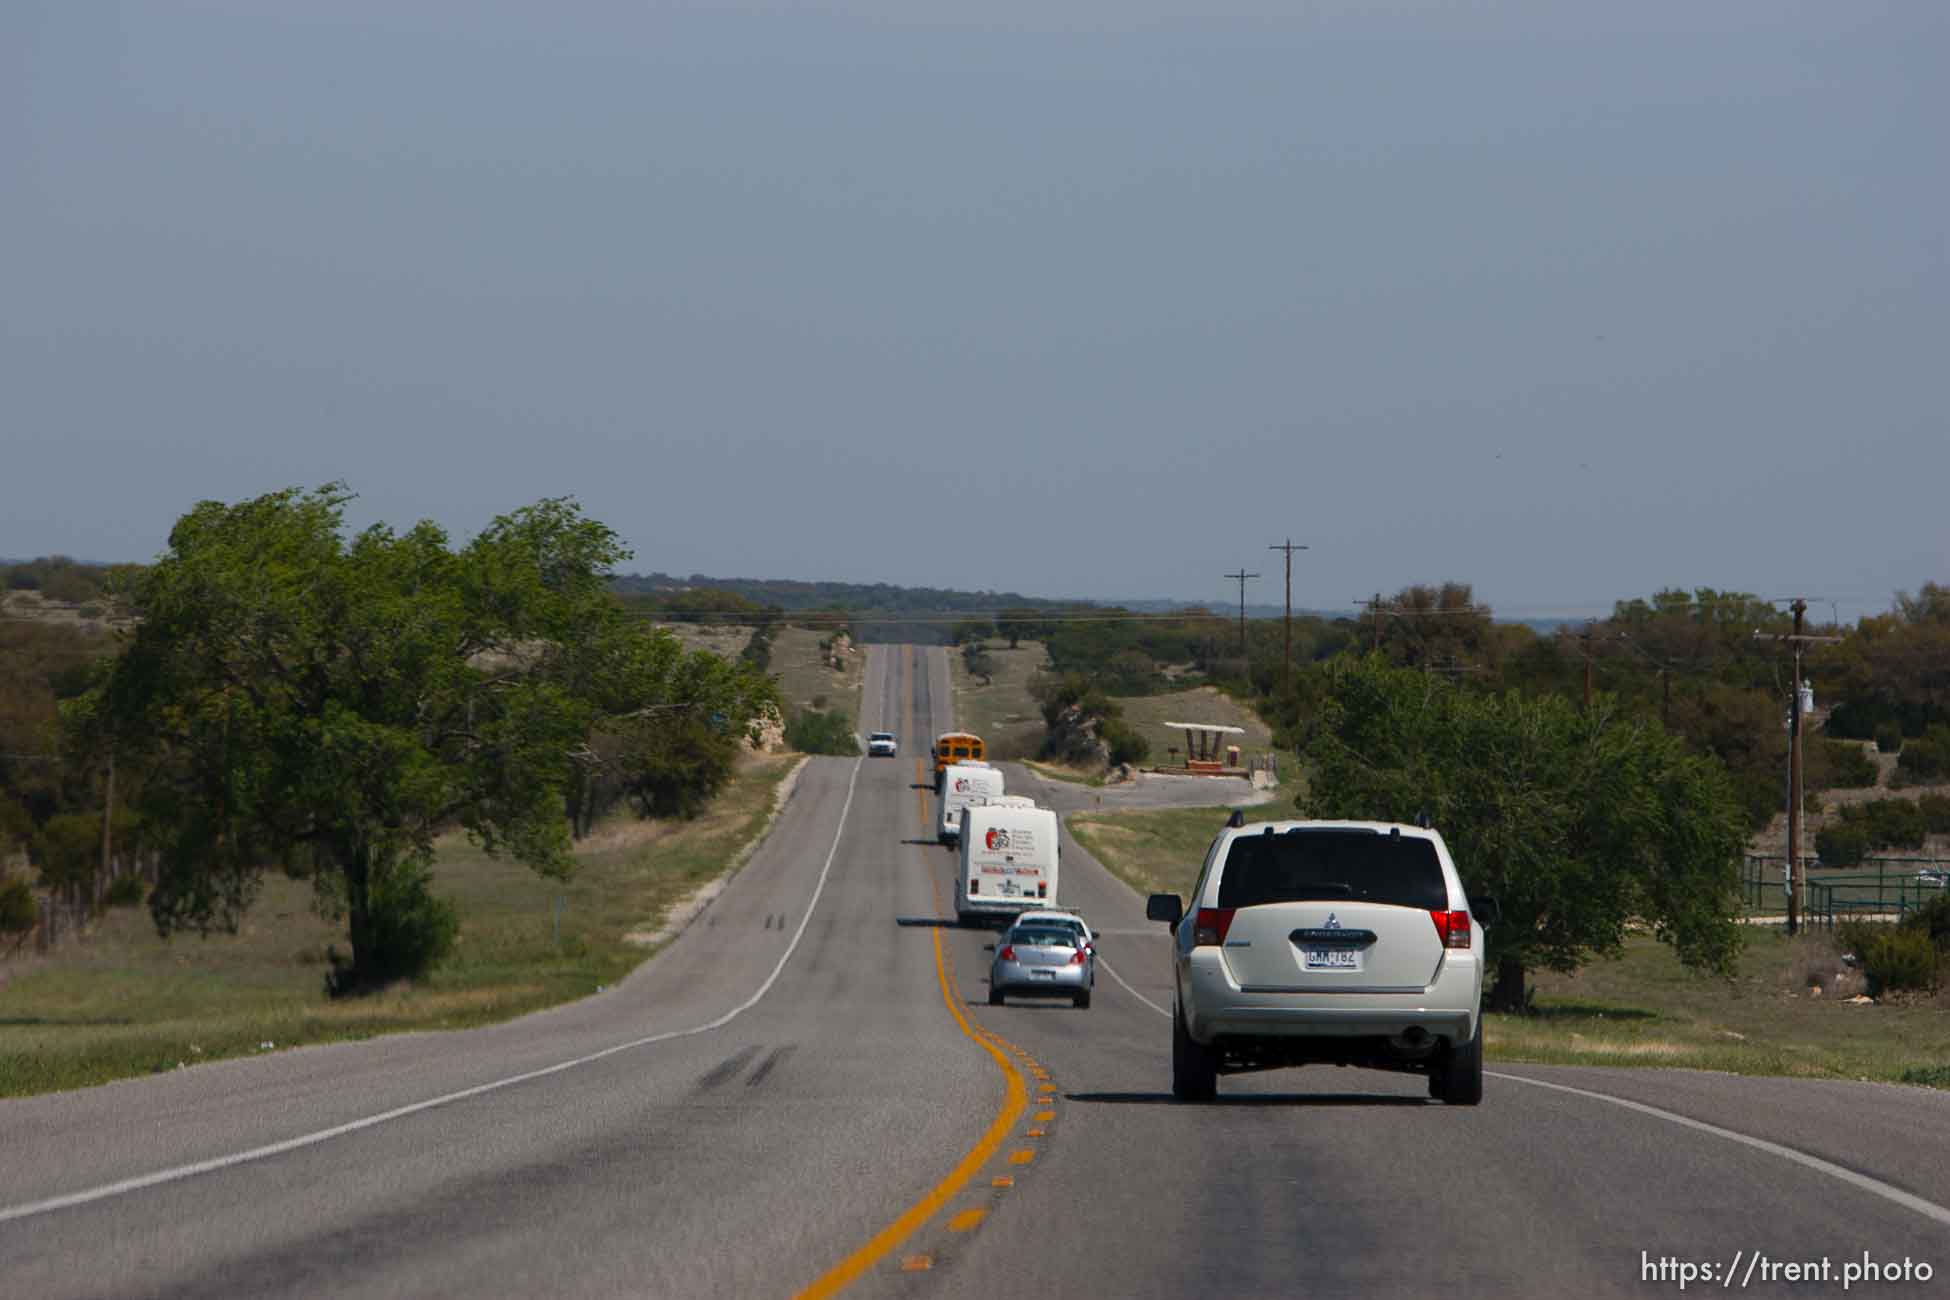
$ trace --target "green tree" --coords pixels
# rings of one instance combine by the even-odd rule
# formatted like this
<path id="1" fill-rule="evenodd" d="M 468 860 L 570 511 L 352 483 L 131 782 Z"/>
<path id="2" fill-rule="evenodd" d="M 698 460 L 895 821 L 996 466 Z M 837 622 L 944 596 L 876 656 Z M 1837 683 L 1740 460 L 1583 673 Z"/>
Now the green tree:
<path id="1" fill-rule="evenodd" d="M 27 881 L 20 877 L 0 877 L 0 935 L 14 936 L 17 945 L 38 922 L 38 906 L 36 898 Z"/>
<path id="2" fill-rule="evenodd" d="M 985 686 L 992 685 L 995 663 L 985 644 L 979 640 L 969 642 L 963 646 L 963 658 L 966 669 L 972 675 L 981 677 Z"/>
<path id="3" fill-rule="evenodd" d="M 1616 953 L 1633 922 L 1648 924 L 1687 964 L 1725 972 L 1738 948 L 1739 859 L 1746 837 L 1744 818 L 1719 762 L 1690 753 L 1655 724 L 1620 718 L 1603 696 L 1588 714 L 1553 696 L 1471 694 L 1438 677 L 1397 669 L 1371 658 L 1339 673 L 1309 747 L 1310 791 L 1297 802 L 1311 816 L 1402 821 L 1428 816 L 1447 840 L 1471 895 L 1495 896 L 1503 907 L 1504 922 L 1489 930 L 1488 957 L 1497 972 L 1492 1005 L 1513 1011 L 1525 1006 L 1525 972 L 1535 966 L 1571 971 L 1593 956 Z"/>
<path id="4" fill-rule="evenodd" d="M 39 867 L 40 882 L 43 888 L 64 892 L 75 898 L 87 896 L 100 866 L 102 832 L 100 814 L 62 813 L 52 817 L 41 827 L 34 840 L 34 855 Z"/>
<path id="5" fill-rule="evenodd" d="M 267 865 L 308 866 L 325 910 L 347 917 L 351 959 L 334 964 L 333 990 L 350 992 L 427 969 L 453 937 L 452 916 L 428 891 L 435 835 L 449 826 L 465 827 L 489 852 L 505 852 L 549 876 L 570 870 L 564 800 L 597 722 L 620 701 L 617 662 L 640 631 L 604 590 L 604 575 L 626 553 L 613 533 L 567 500 L 547 500 L 500 518 L 458 551 L 430 521 L 399 534 L 380 524 L 347 538 L 342 522 L 349 492 L 334 484 L 315 491 L 283 490 L 234 505 L 205 501 L 176 523 L 166 555 L 135 582 L 143 620 L 105 682 L 63 709 L 69 744 L 79 750 L 112 745 L 121 765 L 140 770 L 140 810 L 161 859 L 150 910 L 159 930 L 235 928 Z"/>
<path id="6" fill-rule="evenodd" d="M 1043 620 L 1039 610 L 1025 607 L 1013 607 L 1001 611 L 995 616 L 994 625 L 997 633 L 1007 639 L 1011 650 L 1017 649 L 1021 640 L 1034 637 L 1042 630 Z"/>

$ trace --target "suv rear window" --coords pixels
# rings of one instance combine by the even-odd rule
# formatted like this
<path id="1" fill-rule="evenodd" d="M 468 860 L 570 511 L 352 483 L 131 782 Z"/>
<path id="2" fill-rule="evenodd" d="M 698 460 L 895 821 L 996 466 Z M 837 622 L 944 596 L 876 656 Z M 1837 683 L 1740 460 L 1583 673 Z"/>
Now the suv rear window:
<path id="1" fill-rule="evenodd" d="M 1446 885 L 1434 844 L 1426 839 L 1356 830 L 1296 830 L 1283 833 L 1242 835 L 1233 839 L 1222 869 L 1217 907 L 1232 908 L 1293 901 L 1346 899 L 1434 910 L 1448 908 Z"/>

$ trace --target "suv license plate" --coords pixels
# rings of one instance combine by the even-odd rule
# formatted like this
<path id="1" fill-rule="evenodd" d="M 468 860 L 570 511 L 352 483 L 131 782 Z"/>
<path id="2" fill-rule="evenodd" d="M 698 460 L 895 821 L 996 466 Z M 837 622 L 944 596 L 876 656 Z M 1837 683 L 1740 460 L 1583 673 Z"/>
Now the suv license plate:
<path id="1" fill-rule="evenodd" d="M 1349 949 L 1325 949 L 1309 948 L 1304 950 L 1304 966 L 1310 970 L 1349 970 L 1358 971 L 1360 967 L 1359 952 Z"/>

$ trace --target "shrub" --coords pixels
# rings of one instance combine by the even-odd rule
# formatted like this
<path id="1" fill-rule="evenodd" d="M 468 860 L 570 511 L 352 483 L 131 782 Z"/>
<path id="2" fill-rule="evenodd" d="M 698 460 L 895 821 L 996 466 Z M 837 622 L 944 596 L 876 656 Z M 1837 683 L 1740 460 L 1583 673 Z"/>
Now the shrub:
<path id="1" fill-rule="evenodd" d="M 1903 747 L 1903 737 L 1900 724 L 1891 720 L 1876 724 L 1874 731 L 1874 740 L 1880 752 L 1886 754 L 1899 754 Z"/>
<path id="2" fill-rule="evenodd" d="M 855 756 L 860 752 L 849 721 L 840 712 L 824 713 L 809 709 L 796 715 L 785 724 L 784 739 L 788 745 L 802 753 L 813 754 Z"/>
<path id="3" fill-rule="evenodd" d="M 1878 767 L 1858 743 L 1825 739 L 1820 747 L 1825 764 L 1825 786 L 1829 788 L 1862 788 L 1875 786 L 1879 775 Z"/>
<path id="4" fill-rule="evenodd" d="M 1870 848 L 1868 832 L 1865 827 L 1843 823 L 1825 827 L 1816 833 L 1814 840 L 1816 854 L 1824 866 L 1852 866 L 1860 863 Z"/>
<path id="5" fill-rule="evenodd" d="M 1917 801 L 1927 832 L 1931 834 L 1950 834 L 1950 795 L 1925 795 Z"/>
<path id="6" fill-rule="evenodd" d="M 145 882 L 139 875 L 128 874 L 115 878 L 105 893 L 105 903 L 109 906 L 129 906 L 138 905 L 145 901 L 147 891 Z"/>
<path id="7" fill-rule="evenodd" d="M 1904 783 L 1917 783 L 1950 777 L 1950 727 L 1940 724 L 1929 727 L 1921 737 L 1904 744 L 1897 766 L 1897 774 Z"/>
<path id="8" fill-rule="evenodd" d="M 402 862 L 376 872 L 369 884 L 368 911 L 361 947 L 364 965 L 359 969 L 333 949 L 327 951 L 331 966 L 324 980 L 329 996 L 338 997 L 379 988 L 395 981 L 423 976 L 452 950 L 460 926 L 454 906 L 430 893 L 428 869 L 418 863 Z"/>
<path id="9" fill-rule="evenodd" d="M 1938 952 L 1925 931 L 1889 926 L 1877 926 L 1856 949 L 1857 956 L 1870 980 L 1872 991 L 1912 989 L 1935 990 L 1938 982 Z"/>
<path id="10" fill-rule="evenodd" d="M 1817 852 L 1828 865 L 1849 865 L 1860 860 L 1867 853 L 1891 847 L 1921 848 L 1928 832 L 1925 813 L 1916 801 L 1905 799 L 1885 799 L 1844 806 L 1841 810 L 1841 821 L 1817 833 Z M 1834 856 L 1822 845 L 1825 837 L 1834 850 Z"/>
<path id="11" fill-rule="evenodd" d="M 32 929 L 38 920 L 38 904 L 32 889 L 23 877 L 12 877 L 0 882 L 0 934 L 21 935 Z"/>
<path id="12" fill-rule="evenodd" d="M 1149 756 L 1150 748 L 1148 739 L 1120 718 L 1114 718 L 1105 720 L 1100 733 L 1108 749 L 1109 762 L 1113 765 L 1142 763 Z"/>
<path id="13" fill-rule="evenodd" d="M 1903 928 L 1922 932 L 1941 953 L 1950 954 L 1950 893 L 1932 899 L 1927 903 L 1907 914 L 1902 921 Z"/>

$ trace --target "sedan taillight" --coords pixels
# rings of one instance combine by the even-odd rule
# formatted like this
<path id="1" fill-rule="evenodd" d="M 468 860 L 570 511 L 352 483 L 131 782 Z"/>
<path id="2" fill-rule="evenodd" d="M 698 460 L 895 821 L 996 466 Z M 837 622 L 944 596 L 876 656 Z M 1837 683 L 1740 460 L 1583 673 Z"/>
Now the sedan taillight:
<path id="1" fill-rule="evenodd" d="M 1224 942 L 1236 909 L 1230 908 L 1199 908 L 1194 916 L 1193 939 L 1194 946 L 1217 946 Z"/>
<path id="2" fill-rule="evenodd" d="M 999 960 L 1012 962 L 1016 960 L 1016 955 L 1012 945 L 1005 945 L 998 954 Z"/>
<path id="3" fill-rule="evenodd" d="M 1430 914 L 1444 948 L 1466 950 L 1471 948 L 1471 917 L 1467 910 L 1432 910 Z"/>
<path id="4" fill-rule="evenodd" d="M 1080 965 L 1084 964 L 1088 955 L 1087 950 L 1083 949 L 1077 949 L 1068 963 L 1074 965 Z"/>

